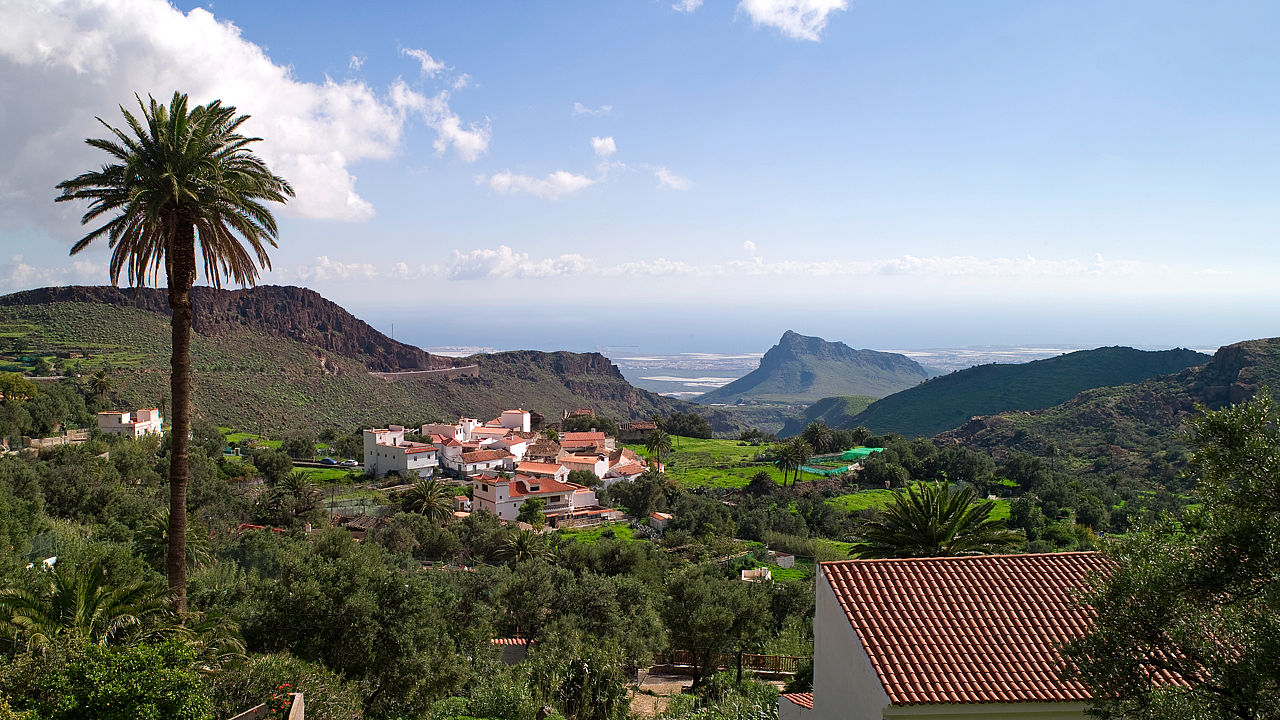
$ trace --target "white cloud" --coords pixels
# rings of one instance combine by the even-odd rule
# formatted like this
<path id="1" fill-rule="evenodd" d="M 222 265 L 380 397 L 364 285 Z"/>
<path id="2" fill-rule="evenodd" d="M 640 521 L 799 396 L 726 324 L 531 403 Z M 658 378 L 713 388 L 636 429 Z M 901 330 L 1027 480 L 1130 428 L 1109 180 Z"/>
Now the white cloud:
<path id="1" fill-rule="evenodd" d="M 483 124 L 471 123 L 464 125 L 458 115 L 451 110 L 448 103 L 449 95 L 448 91 L 441 91 L 434 96 L 428 97 L 410 88 L 406 82 L 398 78 L 391 87 L 392 104 L 399 110 L 417 112 L 426 124 L 434 129 L 438 135 L 432 144 L 438 154 L 443 154 L 451 147 L 459 158 L 470 163 L 487 151 L 492 135 L 491 125 L 487 117 Z"/>
<path id="2" fill-rule="evenodd" d="M 579 275 L 586 271 L 591 263 L 579 254 L 564 254 L 556 257 L 534 260 L 526 253 L 518 253 L 503 244 L 498 249 L 478 249 L 463 253 L 455 250 L 450 262 L 439 269 L 440 274 L 451 279 L 465 280 L 493 278 L 512 279 L 541 279 Z"/>
<path id="3" fill-rule="evenodd" d="M 472 78 L 468 73 L 463 73 L 454 78 L 452 85 L 454 90 L 459 90 L 469 86 L 472 84 Z"/>
<path id="4" fill-rule="evenodd" d="M 596 157 L 600 159 L 606 159 L 615 154 L 617 150 L 615 141 L 611 135 L 606 137 L 591 137 L 591 144 Z"/>
<path id="5" fill-rule="evenodd" d="M 367 263 L 347 263 L 333 260 L 327 256 L 318 256 L 311 264 L 297 267 L 291 271 L 285 270 L 280 271 L 281 278 L 304 282 L 338 280 L 366 280 L 378 277 L 380 273 L 374 265 Z"/>
<path id="6" fill-rule="evenodd" d="M 553 172 L 542 178 L 535 178 L 506 170 L 488 177 L 480 176 L 478 182 L 486 184 L 493 190 L 503 194 L 526 193 L 546 199 L 556 200 L 563 196 L 585 189 L 595 182 L 592 178 L 562 170 Z"/>
<path id="7" fill-rule="evenodd" d="M 289 67 L 274 63 L 262 48 L 243 38 L 239 29 L 199 7 L 184 14 L 162 0 L 66 0 L 56 3 L 0 2 L 0 98 L 23 98 L 23 103 L 6 102 L 0 125 L 0 213 L 6 223 L 33 221 L 52 226 L 59 234 L 66 234 L 79 208 L 52 205 L 53 185 L 103 161 L 102 153 L 84 145 L 83 138 L 104 134 L 94 119 L 95 114 L 116 125 L 124 124 L 116 106 L 133 104 L 132 92 L 166 101 L 176 87 L 190 94 L 194 103 L 219 98 L 252 116 L 244 130 L 266 140 L 254 146 L 273 169 L 293 183 L 298 195 L 283 212 L 313 218 L 360 220 L 373 216 L 373 206 L 357 192 L 352 163 L 389 158 L 399 150 L 406 121 L 404 109 L 364 83 L 352 80 L 303 82 Z M 460 156 L 474 158 L 488 145 L 489 126 L 464 125 L 440 98 L 428 122 L 438 133 L 438 143 L 454 147 Z"/>
<path id="8" fill-rule="evenodd" d="M 747 13 L 751 18 L 754 25 L 773 27 L 789 38 L 819 42 L 821 33 L 825 28 L 831 12 L 847 10 L 849 0 L 741 0 L 738 6 L 738 11 Z"/>
<path id="9" fill-rule="evenodd" d="M 356 71 L 361 69 L 365 61 L 364 57 L 352 54 L 350 57 L 349 64 L 349 69 Z"/>
<path id="10" fill-rule="evenodd" d="M 658 180 L 658 186 L 661 188 L 677 190 L 681 191 L 690 189 L 693 186 L 690 180 L 674 173 L 664 167 L 658 167 L 653 170 L 655 176 Z"/>
<path id="11" fill-rule="evenodd" d="M 602 105 L 596 108 L 589 107 L 579 102 L 575 102 L 572 107 L 572 111 L 574 115 L 588 115 L 596 117 L 600 117 L 611 113 L 613 109 L 611 105 Z"/>
<path id="12" fill-rule="evenodd" d="M 687 14 L 691 13 L 698 9 L 703 4 L 703 0 L 681 0 L 671 7 L 676 11 Z"/>
<path id="13" fill-rule="evenodd" d="M 401 51 L 404 55 L 414 58 L 419 62 L 422 74 L 428 77 L 434 77 L 442 71 L 446 69 L 446 65 L 441 61 L 434 58 L 424 50 L 418 49 L 406 48 Z"/>
<path id="14" fill-rule="evenodd" d="M 756 246 L 754 242 L 749 240 L 745 240 L 742 245 L 743 249 L 750 255 L 754 256 L 756 253 Z"/>

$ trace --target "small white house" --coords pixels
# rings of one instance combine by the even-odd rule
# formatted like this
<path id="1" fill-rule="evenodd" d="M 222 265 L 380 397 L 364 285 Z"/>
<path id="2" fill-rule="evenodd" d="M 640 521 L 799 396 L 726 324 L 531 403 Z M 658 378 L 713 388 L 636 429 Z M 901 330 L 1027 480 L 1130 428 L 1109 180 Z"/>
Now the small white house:
<path id="1" fill-rule="evenodd" d="M 404 427 L 395 425 L 384 428 L 367 429 L 363 431 L 364 451 L 364 469 L 375 477 L 382 477 L 391 472 L 406 476 L 418 475 L 424 477 L 432 475 L 439 464 L 438 451 L 435 445 L 404 440 Z"/>
<path id="2" fill-rule="evenodd" d="M 153 408 L 134 411 L 105 411 L 97 414 L 97 426 L 102 433 L 137 438 L 150 434 L 161 434 L 163 420 L 158 409 Z"/>
<path id="3" fill-rule="evenodd" d="M 1079 552 L 908 559 L 856 560 L 820 563 L 816 591 L 813 693 L 783 694 L 779 699 L 779 720 L 892 720 L 1004 718 L 1010 720 L 1084 720 L 1089 693 L 1080 683 L 1059 678 L 1062 660 L 1056 648 L 1075 637 L 1092 621 L 1073 596 L 1091 577 L 1108 572 L 1108 563 L 1100 554 Z"/>
<path id="4" fill-rule="evenodd" d="M 462 453 L 457 469 L 464 476 L 470 476 L 484 470 L 506 470 L 512 467 L 512 455 L 504 450 L 477 450 Z"/>
<path id="5" fill-rule="evenodd" d="M 476 510 L 486 510 L 505 520 L 514 520 L 525 500 L 536 497 L 543 498 L 546 502 L 544 513 L 549 516 L 566 512 L 572 514 L 574 510 L 598 506 L 598 502 L 594 492 L 582 486 L 546 478 L 537 478 L 518 474 L 509 479 L 500 479 L 483 476 L 473 481 L 473 503 Z"/>
<path id="6" fill-rule="evenodd" d="M 653 529 L 659 532 L 663 532 L 666 528 L 673 518 L 673 515 L 668 513 L 655 511 L 650 513 L 648 520 L 648 525 Z"/>
<path id="7" fill-rule="evenodd" d="M 590 472 L 602 479 L 609 469 L 607 455 L 589 456 L 562 455 L 558 461 L 571 472 L 576 470 Z"/>

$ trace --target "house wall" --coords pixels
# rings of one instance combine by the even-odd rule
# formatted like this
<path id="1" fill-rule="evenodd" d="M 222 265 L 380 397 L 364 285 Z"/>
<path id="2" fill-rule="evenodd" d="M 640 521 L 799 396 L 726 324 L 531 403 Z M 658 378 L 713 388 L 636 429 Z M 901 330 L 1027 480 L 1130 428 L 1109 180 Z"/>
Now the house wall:
<path id="1" fill-rule="evenodd" d="M 519 410 L 507 410 L 502 413 L 499 419 L 501 424 L 504 428 L 526 432 L 530 432 L 530 412 Z"/>
<path id="2" fill-rule="evenodd" d="M 805 712 L 806 720 L 881 720 L 889 700 L 858 638 L 821 569 L 816 591 L 814 629 L 814 707 L 812 713 Z"/>

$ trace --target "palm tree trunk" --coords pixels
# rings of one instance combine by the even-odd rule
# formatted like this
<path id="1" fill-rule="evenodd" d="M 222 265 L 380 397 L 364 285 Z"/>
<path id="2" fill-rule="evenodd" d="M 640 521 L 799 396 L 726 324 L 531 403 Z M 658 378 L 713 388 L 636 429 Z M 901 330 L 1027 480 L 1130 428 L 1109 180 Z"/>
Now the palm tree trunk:
<path id="1" fill-rule="evenodd" d="M 169 264 L 169 302 L 172 314 L 171 321 L 172 341 L 171 372 L 170 497 L 168 548 L 166 563 L 169 586 L 177 612 L 181 615 L 186 612 L 186 535 L 187 523 L 186 502 L 189 473 L 190 393 L 190 339 L 193 316 L 190 294 L 195 275 L 194 227 L 188 222 L 179 222 L 168 258 Z"/>

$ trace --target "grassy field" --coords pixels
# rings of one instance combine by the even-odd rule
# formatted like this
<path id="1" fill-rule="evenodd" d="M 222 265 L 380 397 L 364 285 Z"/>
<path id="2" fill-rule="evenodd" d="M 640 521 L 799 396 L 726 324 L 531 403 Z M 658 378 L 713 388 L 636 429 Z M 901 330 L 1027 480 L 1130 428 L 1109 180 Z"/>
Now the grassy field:
<path id="1" fill-rule="evenodd" d="M 624 523 L 609 523 L 598 526 L 579 529 L 563 529 L 558 531 L 562 537 L 589 544 L 597 541 L 607 530 L 612 530 L 614 539 L 621 541 L 628 542 L 636 540 L 633 531 L 630 526 Z"/>
<path id="2" fill-rule="evenodd" d="M 305 474 L 314 482 L 323 484 L 343 482 L 351 481 L 351 470 L 344 468 L 326 468 L 304 467 L 298 467 L 294 469 Z"/>
<path id="3" fill-rule="evenodd" d="M 769 474 L 775 483 L 781 484 L 781 472 L 771 463 L 754 461 L 755 457 L 766 450 L 766 446 L 744 444 L 739 440 L 673 437 L 673 451 L 663 458 L 669 476 L 675 478 L 685 488 L 708 487 L 737 488 L 745 486 L 755 474 L 763 471 Z M 643 445 L 626 445 L 631 449 L 647 457 L 648 452 Z M 801 481 L 807 477 L 802 474 Z"/>

